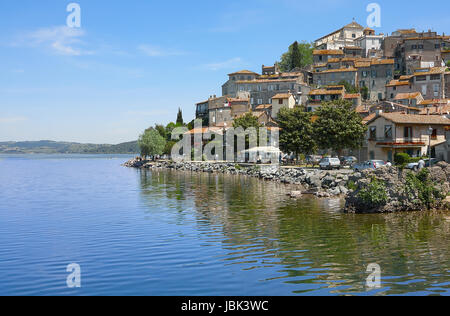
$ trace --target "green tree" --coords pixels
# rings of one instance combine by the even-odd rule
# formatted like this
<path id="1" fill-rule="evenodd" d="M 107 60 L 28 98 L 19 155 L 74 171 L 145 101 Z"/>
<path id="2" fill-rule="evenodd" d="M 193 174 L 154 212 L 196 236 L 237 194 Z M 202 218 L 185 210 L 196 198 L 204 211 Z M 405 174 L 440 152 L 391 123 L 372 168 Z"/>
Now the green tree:
<path id="1" fill-rule="evenodd" d="M 311 65 L 313 62 L 313 48 L 312 44 L 304 41 L 300 43 L 296 42 L 291 45 L 286 53 L 283 54 L 279 63 L 278 64 L 281 71 L 286 72 L 290 71 L 295 68 L 298 67 L 302 68 Z M 293 51 L 296 50 L 298 49 L 298 53 Z"/>
<path id="2" fill-rule="evenodd" d="M 176 124 L 178 125 L 182 125 L 180 126 L 184 125 L 183 115 L 182 112 L 181 108 L 179 108 L 177 116 Z"/>
<path id="3" fill-rule="evenodd" d="M 146 130 L 139 138 L 138 143 L 142 157 L 145 159 L 149 156 L 153 156 L 154 159 L 156 155 L 163 155 L 166 144 L 166 141 L 160 134 L 156 129 L 151 128 Z"/>
<path id="4" fill-rule="evenodd" d="M 233 125 L 234 128 L 242 127 L 244 130 L 252 127 L 257 128 L 261 127 L 262 126 L 259 122 L 257 117 L 256 117 L 251 113 L 250 112 L 234 120 Z"/>
<path id="5" fill-rule="evenodd" d="M 330 102 L 326 102 L 314 113 L 317 117 L 317 119 L 313 124 L 315 138 L 318 145 L 321 149 L 331 149 L 341 154 L 343 149 L 359 149 L 363 144 L 367 130 L 367 128 L 362 122 L 361 118 L 352 108 L 351 102 L 342 100 L 337 100 Z"/>
<path id="6" fill-rule="evenodd" d="M 343 85 L 344 86 L 347 93 L 359 93 L 359 90 L 354 86 L 347 81 L 345 80 L 343 80 L 339 82 L 339 85 Z"/>
<path id="7" fill-rule="evenodd" d="M 312 119 L 312 113 L 308 113 L 299 108 L 290 109 L 282 108 L 278 115 L 278 122 L 281 130 L 280 135 L 280 149 L 286 153 L 295 153 L 296 157 L 300 154 L 308 155 L 316 153 L 317 145 L 315 140 Z"/>
<path id="8" fill-rule="evenodd" d="M 293 69 L 298 67 L 302 67 L 302 56 L 300 51 L 298 42 L 296 40 L 293 45 L 290 64 L 290 69 Z"/>
<path id="9" fill-rule="evenodd" d="M 369 90 L 367 86 L 364 86 L 360 88 L 360 92 L 362 96 L 362 99 L 367 100 L 368 100 L 369 96 Z"/>
<path id="10" fill-rule="evenodd" d="M 156 124 L 155 126 L 155 130 L 157 130 L 161 136 L 165 139 L 167 139 L 167 137 L 166 128 L 162 125 Z"/>

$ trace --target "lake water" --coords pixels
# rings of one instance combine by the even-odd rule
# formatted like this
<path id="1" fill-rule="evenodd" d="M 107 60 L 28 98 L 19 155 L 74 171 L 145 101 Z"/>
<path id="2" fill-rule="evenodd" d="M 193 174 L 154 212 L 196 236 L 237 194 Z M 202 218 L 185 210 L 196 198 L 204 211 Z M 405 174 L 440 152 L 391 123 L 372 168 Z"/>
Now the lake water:
<path id="1" fill-rule="evenodd" d="M 342 201 L 308 198 L 296 201 L 285 197 L 290 187 L 243 177 L 161 171 L 142 171 L 120 167 L 128 156 L 0 156 L 0 295 L 349 295 L 450 295 L 450 213 L 444 212 L 379 215 L 349 215 L 341 213 Z M 68 289 L 66 267 L 73 262 L 81 266 L 81 288 Z M 381 288 L 371 289 L 366 287 L 367 267 L 374 263 L 381 267 Z"/>

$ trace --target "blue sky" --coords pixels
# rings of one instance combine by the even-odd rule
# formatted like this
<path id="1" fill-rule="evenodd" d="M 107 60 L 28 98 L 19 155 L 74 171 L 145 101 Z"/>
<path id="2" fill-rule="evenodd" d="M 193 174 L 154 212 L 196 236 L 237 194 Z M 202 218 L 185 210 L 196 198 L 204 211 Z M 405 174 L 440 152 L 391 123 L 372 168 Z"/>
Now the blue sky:
<path id="1" fill-rule="evenodd" d="M 195 111 L 194 104 L 207 99 L 210 94 L 221 95 L 221 86 L 227 79 L 227 74 L 236 70 L 247 69 L 259 72 L 262 64 L 273 64 L 294 40 L 311 41 L 339 28 L 355 19 L 362 25 L 366 25 L 367 16 L 366 5 L 372 2 L 380 3 L 382 25 L 376 32 L 390 33 L 396 29 L 414 27 L 420 31 L 429 29 L 450 34 L 450 1 L 395 1 L 327 0 L 305 1 L 284 0 L 172 1 L 132 0 L 128 1 L 84 0 L 71 1 L 57 0 L 0 1 L 0 141 L 15 140 L 40 140 L 44 139 L 99 143 L 117 143 L 133 140 L 146 128 L 158 122 L 165 124 L 176 119 L 177 108 L 181 106 L 186 121 L 193 119 Z M 66 7 L 73 1 L 81 6 L 81 29 L 69 29 L 66 25 Z"/>

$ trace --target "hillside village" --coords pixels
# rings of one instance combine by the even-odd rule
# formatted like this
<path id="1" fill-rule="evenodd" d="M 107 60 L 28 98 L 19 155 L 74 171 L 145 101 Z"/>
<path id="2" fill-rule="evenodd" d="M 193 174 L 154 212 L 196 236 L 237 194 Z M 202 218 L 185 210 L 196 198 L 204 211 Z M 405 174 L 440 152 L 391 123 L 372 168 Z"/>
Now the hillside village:
<path id="1" fill-rule="evenodd" d="M 418 32 L 414 29 L 406 29 L 398 30 L 389 35 L 380 34 L 353 21 L 340 29 L 322 37 L 314 41 L 313 64 L 306 67 L 293 69 L 288 72 L 282 72 L 278 64 L 271 66 L 262 66 L 261 73 L 248 70 L 241 70 L 229 74 L 226 81 L 222 86 L 222 96 L 211 96 L 206 100 L 196 104 L 196 118 L 201 119 L 210 129 L 226 129 L 233 126 L 233 121 L 249 113 L 256 117 L 261 125 L 273 128 L 278 128 L 277 117 L 281 108 L 301 108 L 305 111 L 314 113 L 325 102 L 339 100 L 350 101 L 354 109 L 361 117 L 368 130 L 363 148 L 356 153 L 349 152 L 362 160 L 374 159 L 388 161 L 393 161 L 395 153 L 407 153 L 412 157 L 426 156 L 430 149 L 433 157 L 446 161 L 450 161 L 450 36 L 432 31 Z"/>

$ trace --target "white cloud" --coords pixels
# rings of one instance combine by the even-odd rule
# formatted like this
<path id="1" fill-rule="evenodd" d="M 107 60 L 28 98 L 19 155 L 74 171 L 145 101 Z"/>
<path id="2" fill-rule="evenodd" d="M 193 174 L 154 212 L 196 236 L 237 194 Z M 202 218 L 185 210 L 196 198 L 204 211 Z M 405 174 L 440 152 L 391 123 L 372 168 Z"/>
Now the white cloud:
<path id="1" fill-rule="evenodd" d="M 138 46 L 138 50 L 151 57 L 157 57 L 176 56 L 185 55 L 186 53 L 184 52 L 170 49 L 166 49 L 159 46 L 150 45 L 144 44 Z"/>
<path id="2" fill-rule="evenodd" d="M 5 124 L 12 124 L 20 122 L 26 121 L 29 119 L 25 117 L 0 117 L 0 123 Z"/>
<path id="3" fill-rule="evenodd" d="M 243 62 L 241 58 L 240 57 L 236 57 L 222 62 L 211 63 L 203 65 L 202 68 L 213 71 L 216 71 L 224 69 L 229 69 L 238 67 L 242 66 Z"/>
<path id="4" fill-rule="evenodd" d="M 22 37 L 20 41 L 15 45 L 30 45 L 34 47 L 41 46 L 51 50 L 54 54 L 69 56 L 79 56 L 92 54 L 92 52 L 85 50 L 80 47 L 84 44 L 81 39 L 85 34 L 84 30 L 77 28 L 72 28 L 65 26 L 52 26 L 54 27 L 41 28 L 35 31 L 29 33 Z"/>

